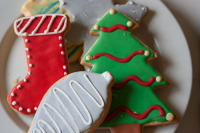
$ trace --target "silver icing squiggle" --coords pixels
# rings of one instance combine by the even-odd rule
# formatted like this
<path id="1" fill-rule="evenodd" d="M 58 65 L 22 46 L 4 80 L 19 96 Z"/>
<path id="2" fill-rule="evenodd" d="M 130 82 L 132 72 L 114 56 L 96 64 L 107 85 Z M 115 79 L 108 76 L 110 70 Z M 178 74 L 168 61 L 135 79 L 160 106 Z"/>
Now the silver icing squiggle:
<path id="1" fill-rule="evenodd" d="M 100 117 L 104 110 L 108 96 L 108 87 L 113 79 L 112 75 L 108 72 L 104 72 L 103 74 L 98 74 L 90 72 L 77 72 L 71 74 L 54 85 L 50 88 L 48 93 L 45 96 L 41 102 L 39 107 L 37 111 L 32 125 L 28 133 L 50 133 L 48 132 L 57 133 L 79 133 L 87 130 L 93 126 Z"/>
<path id="2" fill-rule="evenodd" d="M 84 41 L 84 51 L 83 55 L 85 55 L 98 38 L 98 36 L 91 36 L 89 33 L 90 30 L 103 15 L 111 8 L 113 8 L 117 10 L 131 18 L 139 23 L 144 15 L 145 15 L 148 9 L 144 6 L 133 3 L 135 2 L 129 1 L 123 5 L 114 5 L 113 0 L 62 0 L 60 6 L 66 10 L 73 18 L 73 20 L 71 24 L 71 28 L 68 33 L 67 32 L 66 38 L 68 41 L 68 43 L 73 42 L 77 42 Z"/>

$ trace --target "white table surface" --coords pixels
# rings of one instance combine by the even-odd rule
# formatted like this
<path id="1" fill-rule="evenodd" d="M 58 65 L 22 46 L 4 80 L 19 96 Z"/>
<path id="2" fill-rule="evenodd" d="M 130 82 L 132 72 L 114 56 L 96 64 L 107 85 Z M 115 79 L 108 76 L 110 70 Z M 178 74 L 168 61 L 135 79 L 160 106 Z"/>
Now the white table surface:
<path id="1" fill-rule="evenodd" d="M 191 97 L 184 117 L 177 131 L 177 133 L 200 133 L 200 81 L 200 71 L 199 73 L 200 65 L 200 50 L 199 46 L 200 42 L 200 7 L 199 9 L 200 4 L 200 0 L 162 0 L 164 4 L 168 7 L 177 20 L 181 27 L 183 31 L 188 42 L 191 54 L 193 65 L 193 84 L 192 88 Z M 6 0 L 6 3 L 1 0 L 0 1 L 0 30 L 4 32 L 0 32 L 0 42 L 3 41 L 2 39 L 5 32 L 8 30 L 9 26 L 3 26 L 6 25 L 11 25 L 13 22 L 17 17 L 20 11 L 21 7 L 26 0 L 19 0 L 19 4 L 15 5 L 12 5 L 13 0 Z M 17 16 L 14 19 L 13 16 Z M 1 119 L 3 119 L 3 116 L 1 116 Z M 120 3 L 120 0 L 116 0 L 119 1 Z"/>

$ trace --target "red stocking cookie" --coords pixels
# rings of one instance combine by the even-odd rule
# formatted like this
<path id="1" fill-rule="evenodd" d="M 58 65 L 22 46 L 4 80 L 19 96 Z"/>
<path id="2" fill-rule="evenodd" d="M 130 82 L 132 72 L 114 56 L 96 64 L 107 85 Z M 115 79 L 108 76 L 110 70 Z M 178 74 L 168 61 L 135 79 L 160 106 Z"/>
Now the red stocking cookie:
<path id="1" fill-rule="evenodd" d="M 26 57 L 27 60 L 28 72 L 25 78 L 16 85 L 10 92 L 8 96 L 8 101 L 11 107 L 15 110 L 23 114 L 29 115 L 35 113 L 40 102 L 46 92 L 51 85 L 61 78 L 69 73 L 68 65 L 65 48 L 65 43 L 63 37 L 65 32 L 69 31 L 70 25 L 69 21 L 65 15 L 60 15 L 50 14 L 48 15 L 39 15 L 30 17 L 26 17 L 16 20 L 14 24 L 15 31 L 17 35 L 22 36 L 24 40 Z"/>

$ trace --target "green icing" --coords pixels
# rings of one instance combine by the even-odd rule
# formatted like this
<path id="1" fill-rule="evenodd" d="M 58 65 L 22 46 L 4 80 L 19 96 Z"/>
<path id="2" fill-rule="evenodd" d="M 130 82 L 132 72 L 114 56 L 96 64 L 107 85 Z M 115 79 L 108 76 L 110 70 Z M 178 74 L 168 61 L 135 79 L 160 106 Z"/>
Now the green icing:
<path id="1" fill-rule="evenodd" d="M 154 57 L 154 53 L 137 40 L 136 38 L 132 36 L 130 32 L 130 28 L 127 29 L 129 30 L 125 31 L 119 29 L 109 33 L 108 32 L 104 32 L 99 29 L 100 35 L 97 41 L 86 55 L 83 59 L 84 62 L 88 62 L 93 64 L 92 72 L 101 73 L 108 71 L 112 73 L 116 81 L 117 85 L 127 77 L 131 75 L 135 75 L 139 77 L 143 81 L 148 81 L 152 77 L 162 76 L 158 73 L 145 61 L 149 58 Z M 125 106 L 129 108 L 134 112 L 141 114 L 147 110 L 150 106 L 155 105 L 160 105 L 164 109 L 165 113 L 172 113 L 165 103 L 156 96 L 153 91 L 153 88 L 157 86 L 166 85 L 167 83 L 164 79 L 160 82 L 155 81 L 151 86 L 145 87 L 138 84 L 134 81 L 129 81 L 122 89 L 118 90 L 112 89 L 113 97 L 111 106 L 109 114 L 113 112 L 117 108 L 121 106 Z M 121 111 L 112 119 L 108 121 L 104 121 L 101 127 L 109 127 L 121 124 L 132 123 L 139 123 L 143 124 L 154 121 L 167 121 L 165 116 L 161 118 L 158 110 L 152 110 L 149 114 L 145 119 L 140 120 L 132 117 L 126 113 Z M 122 13 L 116 12 L 113 16 L 109 12 L 96 24 L 102 27 L 110 27 L 116 24 L 121 24 L 126 25 L 128 21 L 132 21 L 130 19 L 121 14 Z M 98 53 L 108 53 L 116 57 L 120 58 L 124 58 L 132 53 L 138 50 L 150 51 L 150 56 L 141 55 L 137 55 L 132 58 L 129 62 L 125 63 L 120 63 L 110 59 L 104 56 L 99 57 L 99 58 L 88 61 L 86 59 L 87 54 L 92 56 Z M 92 29 L 93 32 L 97 30 Z"/>

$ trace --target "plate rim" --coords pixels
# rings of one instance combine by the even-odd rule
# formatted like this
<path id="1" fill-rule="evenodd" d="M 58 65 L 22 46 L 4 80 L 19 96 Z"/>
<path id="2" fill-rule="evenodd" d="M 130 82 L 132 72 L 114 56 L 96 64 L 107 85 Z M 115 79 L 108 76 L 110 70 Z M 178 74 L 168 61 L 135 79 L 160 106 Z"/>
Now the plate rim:
<path id="1" fill-rule="evenodd" d="M 155 1 L 158 3 L 164 7 L 165 7 L 165 8 L 167 11 L 168 12 L 172 15 L 171 16 L 181 32 L 178 33 L 182 35 L 180 36 L 183 36 L 184 40 L 185 43 L 188 51 L 186 52 L 188 52 L 188 56 L 190 63 L 190 70 L 188 71 L 191 71 L 191 75 L 190 76 L 192 77 L 193 76 L 192 63 L 190 51 L 187 41 L 183 32 L 178 22 L 174 16 L 171 12 L 162 1 Z M 188 98 L 186 105 L 186 106 L 183 116 L 184 117 L 187 107 L 188 107 L 189 101 L 191 95 L 192 83 L 192 78 L 191 79 L 189 87 L 190 85 L 190 94 L 187 95 L 189 95 Z M 8 27 L 8 31 L 7 29 L 6 32 L 2 35 L 4 35 L 2 38 L 1 42 L 0 43 L 0 52 L 1 50 L 3 41 L 7 32 L 8 32 L 9 28 L 13 26 L 12 25 Z M 134 2 L 142 4 L 144 2 L 146 2 L 146 0 L 134 0 Z M 1 102 L 3 101 L 0 101 L 0 104 L 2 104 Z M 21 16 L 20 14 L 17 16 Z M 1 52 L 0 54 L 1 56 Z"/>

